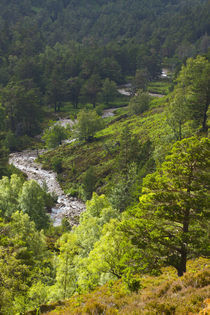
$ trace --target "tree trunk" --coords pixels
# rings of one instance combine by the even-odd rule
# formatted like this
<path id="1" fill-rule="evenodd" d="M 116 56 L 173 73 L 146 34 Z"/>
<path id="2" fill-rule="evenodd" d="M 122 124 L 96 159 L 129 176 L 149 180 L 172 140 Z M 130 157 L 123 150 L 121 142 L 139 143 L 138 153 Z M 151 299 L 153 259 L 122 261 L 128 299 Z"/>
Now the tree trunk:
<path id="1" fill-rule="evenodd" d="M 187 251 L 185 246 L 183 246 L 181 250 L 181 255 L 180 262 L 178 268 L 178 274 L 179 278 L 181 276 L 183 276 L 183 275 L 186 271 L 187 255 Z"/>
<path id="2" fill-rule="evenodd" d="M 187 255 L 187 239 L 186 241 L 185 238 L 182 240 L 181 251 L 181 255 L 179 265 L 177 269 L 178 269 L 178 276 L 182 276 L 186 271 Z M 189 230 L 189 224 L 190 208 L 187 207 L 186 211 L 185 209 L 183 224 L 183 236 L 187 235 L 187 234 Z M 188 193 L 190 198 L 190 190 L 188 187 Z M 192 180 L 189 180 L 189 186 L 191 181 Z"/>

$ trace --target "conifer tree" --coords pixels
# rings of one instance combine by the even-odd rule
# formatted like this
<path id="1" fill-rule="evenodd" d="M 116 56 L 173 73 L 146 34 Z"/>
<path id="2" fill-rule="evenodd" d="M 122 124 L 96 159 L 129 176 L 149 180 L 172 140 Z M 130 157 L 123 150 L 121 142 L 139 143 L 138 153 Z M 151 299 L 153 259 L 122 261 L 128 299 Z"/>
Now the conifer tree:
<path id="1" fill-rule="evenodd" d="M 198 139 L 194 137 L 177 142 L 174 146 L 169 156 L 159 169 L 154 173 L 146 176 L 143 183 L 143 193 L 140 199 L 139 211 L 133 211 L 135 219 L 131 221 L 129 232 L 133 237 L 133 243 L 141 248 L 144 243 L 144 250 L 150 250 L 154 251 L 154 255 L 160 255 L 158 259 L 176 268 L 180 277 L 186 270 L 186 263 L 188 258 L 207 254 L 208 234 L 208 213 L 209 197 L 208 193 L 209 185 L 209 179 L 207 171 L 209 166 L 209 152 L 210 142 L 208 138 Z"/>

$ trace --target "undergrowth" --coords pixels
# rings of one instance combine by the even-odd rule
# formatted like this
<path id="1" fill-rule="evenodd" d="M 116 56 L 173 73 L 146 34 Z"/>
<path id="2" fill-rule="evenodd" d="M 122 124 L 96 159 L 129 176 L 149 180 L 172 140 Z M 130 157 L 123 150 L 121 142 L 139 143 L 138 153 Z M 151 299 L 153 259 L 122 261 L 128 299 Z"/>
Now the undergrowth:
<path id="1" fill-rule="evenodd" d="M 119 172 L 117 168 L 117 158 L 120 152 L 120 148 L 119 144 L 120 140 L 121 132 L 126 125 L 129 126 L 136 141 L 143 144 L 150 140 L 153 144 L 153 149 L 161 139 L 166 137 L 165 134 L 169 134 L 172 132 L 167 130 L 166 116 L 163 110 L 164 107 L 156 107 L 138 116 L 129 116 L 127 109 L 123 108 L 118 110 L 116 116 L 106 120 L 107 127 L 96 133 L 94 141 L 88 143 L 76 141 L 70 144 L 64 144 L 55 149 L 48 152 L 39 158 L 45 169 L 53 169 L 53 161 L 58 158 L 61 162 L 61 171 L 58 175 L 58 179 L 65 192 L 81 198 L 80 193 L 83 180 L 85 173 L 90 166 L 94 166 L 94 171 L 96 175 L 96 193 L 107 193 L 113 180 Z"/>
<path id="2" fill-rule="evenodd" d="M 175 270 L 171 267 L 163 268 L 160 276 L 151 276 L 147 275 L 141 278 L 142 289 L 137 293 L 133 293 L 129 292 L 121 281 L 112 281 L 88 294 L 76 295 L 66 301 L 62 301 L 62 306 L 54 304 L 54 310 L 46 312 L 47 307 L 52 310 L 52 304 L 47 306 L 43 306 L 39 309 L 43 310 L 42 314 L 54 315 L 57 314 L 61 315 L 68 314 L 76 315 L 95 314 L 124 314 L 128 315 L 141 314 L 159 314 L 168 315 L 172 314 L 176 315 L 183 314 L 196 314 L 205 307 L 205 300 L 209 297 L 210 281 L 210 264 L 208 259 L 201 258 L 187 262 L 187 271 L 182 277 L 178 277 Z M 28 314 L 36 314 L 32 312 Z"/>

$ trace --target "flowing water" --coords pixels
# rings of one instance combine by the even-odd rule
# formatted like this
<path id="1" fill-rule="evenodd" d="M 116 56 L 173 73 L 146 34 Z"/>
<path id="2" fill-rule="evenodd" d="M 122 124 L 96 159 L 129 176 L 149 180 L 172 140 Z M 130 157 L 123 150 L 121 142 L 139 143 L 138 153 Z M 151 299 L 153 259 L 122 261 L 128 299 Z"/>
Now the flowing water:
<path id="1" fill-rule="evenodd" d="M 42 165 L 34 161 L 37 157 L 37 150 L 25 150 L 21 152 L 17 152 L 10 154 L 9 163 L 12 164 L 27 175 L 29 180 L 32 179 L 38 182 L 42 186 L 46 184 L 49 192 L 54 194 L 58 197 L 56 205 L 52 208 L 50 216 L 53 221 L 54 226 L 60 225 L 63 217 L 69 218 L 71 223 L 73 224 L 75 220 L 85 209 L 85 204 L 75 198 L 65 195 L 57 180 L 57 174 L 52 171 L 42 169 Z M 44 150 L 40 150 L 39 153 L 40 154 L 44 153 Z"/>

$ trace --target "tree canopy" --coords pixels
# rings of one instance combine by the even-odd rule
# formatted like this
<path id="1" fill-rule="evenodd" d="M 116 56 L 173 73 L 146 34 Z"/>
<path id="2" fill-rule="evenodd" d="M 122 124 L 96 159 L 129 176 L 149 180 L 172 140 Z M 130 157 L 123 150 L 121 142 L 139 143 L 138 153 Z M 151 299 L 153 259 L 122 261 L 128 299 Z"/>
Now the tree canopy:
<path id="1" fill-rule="evenodd" d="M 92 140 L 96 132 L 100 130 L 104 127 L 103 119 L 99 116 L 97 115 L 96 111 L 88 111 L 82 110 L 84 111 L 80 111 L 77 118 L 77 122 L 75 126 L 75 134 L 80 140 L 84 140 L 88 142 Z"/>
<path id="2" fill-rule="evenodd" d="M 209 166 L 209 138 L 204 138 L 198 139 L 193 137 L 177 142 L 174 146 L 171 153 L 163 164 L 155 173 L 146 176 L 143 183 L 142 195 L 140 198 L 139 210 L 134 215 L 138 221 L 132 223 L 133 227 L 129 230 L 133 236 L 133 243 L 141 247 L 141 242 L 147 242 L 148 248 L 152 245 L 160 255 L 159 259 L 165 261 L 165 263 L 174 266 L 177 270 L 180 277 L 186 270 L 186 264 L 187 258 L 207 253 L 208 235 L 207 231 L 208 203 L 208 175 L 207 170 Z"/>

